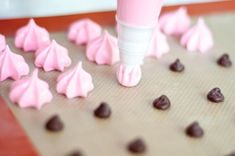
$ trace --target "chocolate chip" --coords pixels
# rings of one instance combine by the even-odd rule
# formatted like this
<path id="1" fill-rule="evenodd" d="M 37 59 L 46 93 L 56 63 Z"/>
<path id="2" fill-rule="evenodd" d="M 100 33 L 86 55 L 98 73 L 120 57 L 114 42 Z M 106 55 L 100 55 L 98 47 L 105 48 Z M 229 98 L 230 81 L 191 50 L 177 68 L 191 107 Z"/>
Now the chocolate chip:
<path id="1" fill-rule="evenodd" d="M 194 121 L 196 122 L 194 122 L 187 127 L 185 131 L 188 136 L 195 138 L 199 138 L 203 136 L 204 135 L 204 131 L 203 130 L 200 126 L 198 122 Z"/>
<path id="2" fill-rule="evenodd" d="M 169 108 L 170 108 L 171 103 L 170 102 L 170 101 L 166 95 L 161 95 L 161 96 L 154 100 L 153 103 L 154 108 L 161 110 L 165 110 Z"/>
<path id="3" fill-rule="evenodd" d="M 99 118 L 109 118 L 111 114 L 111 109 L 109 105 L 107 103 L 103 102 L 94 110 L 94 115 Z"/>
<path id="4" fill-rule="evenodd" d="M 64 126 L 63 123 L 58 115 L 55 115 L 51 117 L 47 122 L 45 126 L 46 129 L 53 132 L 57 132 L 63 130 Z"/>
<path id="5" fill-rule="evenodd" d="M 219 88 L 215 88 L 213 89 L 208 93 L 207 98 L 208 100 L 215 103 L 219 103 L 224 101 L 224 97 L 223 94 L 222 94 L 220 89 Z"/>
<path id="6" fill-rule="evenodd" d="M 82 152 L 78 150 L 76 150 L 74 151 L 67 155 L 70 156 L 83 156 Z"/>
<path id="7" fill-rule="evenodd" d="M 231 153 L 225 156 L 235 156 L 235 151 Z"/>
<path id="8" fill-rule="evenodd" d="M 228 67 L 232 66 L 232 63 L 228 54 L 224 54 L 217 60 L 217 64 L 223 67 Z"/>
<path id="9" fill-rule="evenodd" d="M 184 66 L 180 61 L 179 59 L 176 59 L 175 62 L 173 62 L 170 66 L 170 70 L 174 72 L 180 72 L 184 71 Z"/>
<path id="10" fill-rule="evenodd" d="M 132 153 L 144 153 L 146 150 L 146 146 L 143 140 L 139 138 L 136 139 L 132 141 L 128 144 L 127 149 Z"/>

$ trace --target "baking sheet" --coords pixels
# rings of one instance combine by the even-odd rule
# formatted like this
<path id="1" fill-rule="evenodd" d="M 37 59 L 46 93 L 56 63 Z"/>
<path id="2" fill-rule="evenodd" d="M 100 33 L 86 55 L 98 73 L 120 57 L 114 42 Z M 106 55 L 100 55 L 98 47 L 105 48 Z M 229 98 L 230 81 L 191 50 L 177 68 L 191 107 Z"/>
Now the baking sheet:
<path id="1" fill-rule="evenodd" d="M 66 37 L 66 32 L 50 33 L 52 38 L 69 49 L 69 54 L 74 65 L 80 60 L 82 60 L 84 69 L 92 75 L 95 88 L 86 99 L 82 98 L 77 98 L 69 100 L 55 92 L 56 79 L 60 72 L 48 72 L 40 71 L 40 77 L 48 82 L 54 95 L 53 101 L 44 107 L 40 112 L 33 109 L 21 109 L 8 100 L 9 87 L 13 80 L 8 80 L 0 84 L 1 88 L 0 93 L 8 103 L 20 123 L 38 150 L 39 154 L 45 156 L 60 156 L 65 155 L 75 149 L 81 149 L 86 156 L 127 156 L 132 155 L 127 152 L 126 147 L 127 142 L 136 137 L 142 137 L 146 142 L 148 151 L 145 155 L 152 156 L 160 155 L 165 156 L 221 156 L 235 150 L 235 78 L 235 68 L 224 69 L 216 64 L 216 60 L 222 53 L 226 52 L 230 54 L 231 59 L 235 62 L 235 13 L 206 16 L 206 21 L 212 30 L 215 38 L 215 47 L 208 53 L 204 55 L 201 54 L 189 53 L 179 45 L 177 40 L 169 38 L 171 51 L 161 59 L 146 58 L 143 68 L 143 78 L 139 86 L 132 88 L 125 88 L 117 84 L 115 76 L 115 72 L 116 66 L 99 66 L 86 60 L 85 55 L 85 47 L 81 46 L 77 46 L 69 42 Z M 65 124 L 65 128 L 63 132 L 57 133 L 49 133 L 44 129 L 44 125 L 47 119 L 54 114 L 59 114 Z M 197 120 L 205 130 L 205 136 L 201 139 L 191 139 L 184 134 L 184 128 L 194 120 Z M 93 117 L 93 110 L 103 101 L 109 103 L 112 108 L 112 115 L 110 119 L 106 120 L 100 120 Z M 160 111 L 153 109 L 151 104 L 153 100 L 162 94 L 166 94 L 171 99 L 172 107 L 167 111 Z M 220 87 L 225 96 L 225 101 L 221 104 L 214 104 L 207 101 L 206 96 L 209 90 L 215 87 Z M 167 66 L 177 58 L 180 58 L 185 66 L 186 70 L 181 74 L 170 72 Z M 33 62 L 35 56 L 31 53 L 25 53 L 13 47 L 13 38 L 6 38 L 12 50 L 22 55 L 29 63 L 32 71 L 34 67 Z M 108 28 L 112 34 L 114 29 Z"/>

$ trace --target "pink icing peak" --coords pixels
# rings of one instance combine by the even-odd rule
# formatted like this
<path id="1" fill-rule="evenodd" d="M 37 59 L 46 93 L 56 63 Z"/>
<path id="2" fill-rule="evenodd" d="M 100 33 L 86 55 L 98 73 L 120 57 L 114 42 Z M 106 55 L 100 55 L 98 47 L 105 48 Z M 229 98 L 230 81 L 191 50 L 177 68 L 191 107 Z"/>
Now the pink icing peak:
<path id="1" fill-rule="evenodd" d="M 0 52 L 1 52 L 5 49 L 6 45 L 5 36 L 1 34 L 0 35 Z"/>
<path id="2" fill-rule="evenodd" d="M 190 29 L 182 36 L 181 41 L 181 45 L 187 48 L 188 51 L 197 51 L 203 53 L 207 51 L 212 48 L 214 43 L 213 42 L 213 38 L 212 34 L 210 30 L 205 23 L 204 19 L 201 17 L 199 17 L 197 24 Z"/>
<path id="3" fill-rule="evenodd" d="M 66 98 L 83 97 L 87 97 L 89 92 L 93 90 L 94 88 L 94 86 L 92 82 L 92 78 L 90 74 L 85 71 L 82 67 L 82 62 L 79 62 L 75 67 L 71 69 L 66 72 L 62 73 L 57 79 L 57 85 L 56 89 L 58 93 L 63 94 L 64 94 L 68 97 Z"/>
<path id="4" fill-rule="evenodd" d="M 74 70 L 75 68 L 74 73 L 75 75 L 81 73 L 79 72 L 83 72 L 84 71 L 82 67 L 82 62 L 80 61 L 75 65 Z"/>
<path id="5" fill-rule="evenodd" d="M 160 32 L 159 28 L 156 28 L 154 32 L 152 40 L 150 44 L 149 53 L 148 51 L 147 56 L 152 56 L 157 58 L 161 58 L 164 54 L 168 53 L 170 49 L 169 44 L 168 44 L 166 36 L 161 32 Z"/>
<path id="6" fill-rule="evenodd" d="M 203 28 L 204 27 L 206 26 L 204 19 L 201 17 L 199 17 L 197 23 L 198 27 L 202 28 L 201 27 Z"/>
<path id="7" fill-rule="evenodd" d="M 140 81 L 142 75 L 141 71 L 140 66 L 126 66 L 122 64 L 121 64 L 118 69 L 117 72 L 117 76 L 118 82 L 122 85 L 126 87 L 133 87 L 137 85 Z"/>
<path id="8" fill-rule="evenodd" d="M 35 69 L 32 74 L 32 77 L 30 78 L 34 79 L 38 79 L 38 69 Z"/>
<path id="9" fill-rule="evenodd" d="M 34 28 L 32 27 L 36 26 L 36 24 L 34 20 L 34 19 L 31 18 L 29 21 L 29 23 L 28 23 L 30 28 Z"/>
<path id="10" fill-rule="evenodd" d="M 180 14 L 187 14 L 187 8 L 185 7 L 180 7 L 177 12 Z"/>
<path id="11" fill-rule="evenodd" d="M 13 53 L 8 46 L 7 44 L 6 47 L 0 54 L 0 81 L 2 81 L 8 78 L 11 78 L 15 80 L 20 79 L 21 76 L 26 75 L 29 73 L 29 68 L 23 57 L 20 55 Z"/>
<path id="12" fill-rule="evenodd" d="M 99 37 L 90 42 L 87 46 L 86 55 L 89 61 L 93 61 L 100 65 L 111 65 L 117 63 L 119 60 L 120 59 L 118 46 L 117 43 L 117 39 L 113 36 L 108 33 L 109 32 L 105 30 L 103 34 Z"/>
<path id="13" fill-rule="evenodd" d="M 187 31 L 190 26 L 191 22 L 191 20 L 188 14 L 187 13 L 187 9 L 185 7 L 181 7 L 177 10 L 172 12 L 166 13 L 161 16 L 159 20 L 159 24 L 160 28 L 164 33 L 168 35 L 172 35 L 176 36 L 181 35 L 185 32 Z"/>
<path id="14" fill-rule="evenodd" d="M 46 29 L 41 27 L 37 25 L 33 19 L 30 19 L 27 25 L 24 26 L 18 29 L 16 33 L 15 42 L 15 46 L 24 50 L 25 51 L 35 51 L 40 48 L 50 43 L 50 39 L 49 34 Z"/>
<path id="15" fill-rule="evenodd" d="M 38 78 L 38 69 L 35 69 L 30 77 L 26 77 L 22 79 L 16 81 L 12 84 L 9 97 L 10 97 L 11 101 L 18 104 L 21 108 L 32 107 L 36 108 L 37 109 L 41 109 L 41 107 L 52 100 L 52 93 L 50 92 L 48 84 L 44 81 Z"/>
<path id="16" fill-rule="evenodd" d="M 88 43 L 94 39 L 100 36 L 102 31 L 102 27 L 93 21 L 89 19 L 81 19 L 83 20 L 74 21 L 76 22 L 72 23 L 69 29 L 68 36 L 69 40 L 73 41 L 77 44 L 79 45 L 83 44 L 87 44 Z"/>
<path id="17" fill-rule="evenodd" d="M 80 60 L 77 64 L 77 68 L 75 69 L 82 70 L 82 62 Z"/>
<path id="18" fill-rule="evenodd" d="M 66 67 L 70 66 L 71 62 L 71 60 L 68 54 L 68 50 L 64 47 L 60 45 L 54 40 L 52 40 L 52 42 L 47 46 L 41 48 L 37 50 L 36 55 L 35 64 L 37 67 L 41 67 L 46 71 L 56 70 L 63 71 L 65 67 Z"/>

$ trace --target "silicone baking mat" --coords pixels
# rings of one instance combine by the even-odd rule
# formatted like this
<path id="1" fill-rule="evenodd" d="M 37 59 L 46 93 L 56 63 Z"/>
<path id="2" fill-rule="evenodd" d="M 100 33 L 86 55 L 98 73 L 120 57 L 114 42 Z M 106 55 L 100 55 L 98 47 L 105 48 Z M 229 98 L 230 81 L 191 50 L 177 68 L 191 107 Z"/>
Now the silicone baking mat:
<path id="1" fill-rule="evenodd" d="M 176 39 L 172 38 L 168 38 L 171 49 L 170 53 L 158 60 L 151 58 L 146 58 L 143 67 L 143 78 L 139 86 L 132 88 L 125 88 L 117 84 L 115 76 L 115 70 L 116 66 L 99 66 L 86 60 L 84 46 L 77 46 L 67 41 L 66 32 L 51 33 L 51 38 L 69 49 L 69 54 L 72 59 L 74 65 L 80 60 L 82 60 L 84 69 L 92 75 L 95 88 L 86 99 L 82 98 L 76 98 L 69 100 L 55 92 L 56 79 L 60 72 L 48 72 L 40 71 L 40 77 L 48 82 L 54 95 L 53 101 L 45 106 L 40 112 L 33 109 L 21 109 L 9 101 L 8 96 L 11 79 L 1 83 L 0 95 L 7 101 L 14 114 L 26 132 L 38 151 L 39 155 L 48 156 L 60 156 L 65 155 L 76 149 L 81 149 L 86 156 L 127 156 L 132 155 L 127 152 L 126 147 L 127 142 L 137 137 L 143 138 L 147 144 L 148 152 L 144 155 L 153 156 L 220 156 L 229 153 L 235 149 L 235 77 L 235 68 L 222 68 L 216 64 L 216 60 L 222 53 L 226 52 L 230 54 L 231 59 L 235 62 L 235 13 L 213 15 L 205 17 L 206 22 L 212 30 L 215 40 L 215 46 L 211 51 L 206 54 L 191 53 L 182 48 Z M 44 125 L 48 118 L 54 114 L 59 114 L 65 124 L 65 128 L 62 132 L 56 133 L 49 133 L 44 129 Z M 186 126 L 197 119 L 205 131 L 205 136 L 200 139 L 191 139 L 184 134 L 184 130 Z M 99 120 L 93 116 L 93 110 L 103 101 L 109 103 L 112 109 L 112 115 L 110 119 L 104 120 Z M 161 111 L 153 109 L 152 104 L 153 100 L 162 94 L 166 94 L 170 98 L 172 105 L 168 111 Z M 206 96 L 208 91 L 215 87 L 220 87 L 225 96 L 225 101 L 221 104 L 214 104 L 207 101 Z M 174 73 L 168 70 L 168 65 L 173 62 L 176 58 L 180 58 L 186 69 L 183 73 Z M 15 48 L 13 44 L 13 38 L 6 39 L 14 52 L 22 54 L 31 66 L 31 72 L 34 67 L 33 63 L 34 57 L 34 53 L 25 53 Z M 114 33 L 113 28 L 108 28 L 110 32 Z"/>

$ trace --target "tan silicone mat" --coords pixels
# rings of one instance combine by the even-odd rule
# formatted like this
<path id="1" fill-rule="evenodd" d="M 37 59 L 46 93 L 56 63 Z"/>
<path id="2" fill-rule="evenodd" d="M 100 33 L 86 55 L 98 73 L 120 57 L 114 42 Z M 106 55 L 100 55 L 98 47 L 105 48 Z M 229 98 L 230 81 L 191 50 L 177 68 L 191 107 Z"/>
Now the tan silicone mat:
<path id="1" fill-rule="evenodd" d="M 83 60 L 84 69 L 92 75 L 95 88 L 87 99 L 77 98 L 69 100 L 55 92 L 56 79 L 60 72 L 48 72 L 40 71 L 40 77 L 48 82 L 54 95 L 53 101 L 45 106 L 40 112 L 33 109 L 21 109 L 9 101 L 8 97 L 9 87 L 12 81 L 8 80 L 0 84 L 1 88 L 0 93 L 5 99 L 30 138 L 38 150 L 39 154 L 45 156 L 63 156 L 75 149 L 81 149 L 86 156 L 130 156 L 126 149 L 126 143 L 136 137 L 140 137 L 144 139 L 148 147 L 148 151 L 145 156 L 221 156 L 235 150 L 235 67 L 227 69 L 220 67 L 216 64 L 216 60 L 222 53 L 226 52 L 230 54 L 231 58 L 235 64 L 235 13 L 228 14 L 213 15 L 206 17 L 206 22 L 212 30 L 215 38 L 215 47 L 208 53 L 204 55 L 188 52 L 179 45 L 177 40 L 169 38 L 171 51 L 161 59 L 146 58 L 143 68 L 143 78 L 138 87 L 132 88 L 125 88 L 117 84 L 115 77 L 115 70 L 116 66 L 99 66 L 86 60 L 85 55 L 85 48 L 81 46 L 79 47 L 71 43 L 67 40 L 65 32 L 52 33 L 50 37 L 55 39 L 60 43 L 68 48 L 74 66 L 79 60 Z M 54 114 L 59 114 L 66 125 L 64 131 L 56 134 L 50 133 L 44 129 L 44 125 L 47 119 Z M 184 128 L 194 120 L 199 121 L 205 131 L 205 136 L 200 139 L 192 139 L 187 137 L 184 133 Z M 110 119 L 106 120 L 100 120 L 93 117 L 93 110 L 103 101 L 108 102 L 112 108 L 113 113 Z M 162 94 L 166 94 L 171 99 L 172 107 L 167 111 L 160 111 L 153 109 L 151 104 L 154 99 Z M 216 86 L 220 87 L 226 98 L 222 104 L 214 104 L 207 101 L 206 95 L 209 90 Z M 174 73 L 168 70 L 168 65 L 177 58 L 180 58 L 187 69 L 182 73 Z M 31 53 L 24 53 L 14 47 L 12 38 L 7 39 L 13 51 L 22 54 L 29 63 L 31 67 L 31 72 L 34 67 L 33 62 L 35 56 Z"/>

